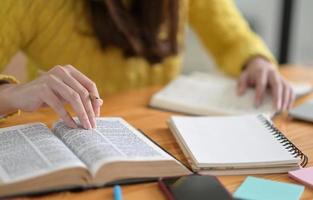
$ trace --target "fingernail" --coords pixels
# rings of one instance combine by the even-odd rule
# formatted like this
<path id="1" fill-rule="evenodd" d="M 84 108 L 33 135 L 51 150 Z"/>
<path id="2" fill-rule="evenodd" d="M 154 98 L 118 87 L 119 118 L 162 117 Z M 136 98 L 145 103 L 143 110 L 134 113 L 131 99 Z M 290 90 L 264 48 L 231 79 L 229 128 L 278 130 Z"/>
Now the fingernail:
<path id="1" fill-rule="evenodd" d="M 88 129 L 92 129 L 92 128 L 89 122 L 85 122 L 84 124 L 84 128 L 88 130 Z"/>

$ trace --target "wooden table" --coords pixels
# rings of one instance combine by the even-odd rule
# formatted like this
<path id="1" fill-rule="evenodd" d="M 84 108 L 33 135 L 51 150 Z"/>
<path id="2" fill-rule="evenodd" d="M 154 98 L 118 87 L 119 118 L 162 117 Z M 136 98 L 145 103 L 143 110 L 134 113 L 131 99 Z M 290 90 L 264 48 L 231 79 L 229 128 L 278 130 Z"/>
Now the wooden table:
<path id="1" fill-rule="evenodd" d="M 147 107 L 150 96 L 160 88 L 158 86 L 149 88 L 126 92 L 118 94 L 105 98 L 105 102 L 102 111 L 102 116 L 120 116 L 124 118 L 134 126 L 144 131 L 145 133 L 179 159 L 184 162 L 186 161 L 179 147 L 175 141 L 166 124 L 166 121 L 173 113 L 151 109 Z M 285 113 L 275 118 L 275 123 L 281 131 L 309 157 L 309 166 L 313 166 L 313 124 L 292 120 L 288 118 Z M 124 199 L 144 199 L 154 200 L 166 199 L 158 188 L 156 183 L 147 183 L 128 186 L 123 186 Z M 82 192 L 63 192 L 37 197 L 33 199 L 46 199 L 50 200 L 57 199 L 71 199 L 75 200 L 82 199 L 113 199 L 112 192 L 112 188 L 102 188 L 100 189 L 90 190 Z M 44 122 L 50 126 L 54 121 L 58 119 L 57 115 L 49 108 L 44 108 L 34 113 L 22 113 L 21 116 L 15 116 L 0 124 L 0 127 L 4 127 L 31 122 L 40 121 Z M 295 81 L 308 81 L 313 84 L 313 69 L 295 68 L 282 68 L 282 74 L 289 79 Z M 242 182 L 246 176 L 219 176 L 220 181 L 224 184 L 229 191 L 233 192 Z M 294 183 L 286 174 L 271 174 L 267 175 L 258 176 L 279 181 Z M 313 190 L 306 187 L 305 192 L 301 199 L 313 199 Z M 313 94 L 297 100 L 298 104 L 310 98 L 313 98 Z"/>

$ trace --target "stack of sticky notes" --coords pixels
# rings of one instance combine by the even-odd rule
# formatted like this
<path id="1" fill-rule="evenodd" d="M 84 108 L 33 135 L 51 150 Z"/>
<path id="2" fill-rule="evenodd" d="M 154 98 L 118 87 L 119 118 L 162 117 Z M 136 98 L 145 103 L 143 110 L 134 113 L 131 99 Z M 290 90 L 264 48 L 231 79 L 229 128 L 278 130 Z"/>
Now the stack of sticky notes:
<path id="1" fill-rule="evenodd" d="M 297 181 L 306 185 L 310 187 L 313 187 L 313 167 L 308 167 L 310 168 L 304 168 L 297 170 L 289 172 L 288 171 L 289 176 Z"/>
<path id="2" fill-rule="evenodd" d="M 242 200 L 299 200 L 304 190 L 304 187 L 299 185 L 279 182 L 248 176 L 239 188 L 235 191 L 234 196 L 234 198 Z"/>

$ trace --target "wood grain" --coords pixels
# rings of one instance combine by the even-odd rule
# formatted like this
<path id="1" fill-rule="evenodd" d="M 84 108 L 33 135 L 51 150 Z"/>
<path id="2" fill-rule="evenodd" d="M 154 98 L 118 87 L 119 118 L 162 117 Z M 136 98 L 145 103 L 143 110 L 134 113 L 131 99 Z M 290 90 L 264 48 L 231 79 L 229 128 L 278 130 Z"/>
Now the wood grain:
<path id="1" fill-rule="evenodd" d="M 101 116 L 120 116 L 124 118 L 135 127 L 141 129 L 150 137 L 180 160 L 186 163 L 184 156 L 175 141 L 166 124 L 167 119 L 174 113 L 156 110 L 152 109 L 147 106 L 150 98 L 152 94 L 159 90 L 160 87 L 151 87 L 122 93 L 110 96 L 104 98 L 104 105 Z M 313 124 L 294 120 L 288 118 L 287 114 L 281 114 L 274 119 L 275 123 L 280 130 L 309 157 L 309 166 L 313 165 L 311 158 L 313 157 Z M 79 192 L 62 192 L 35 197 L 25 197 L 21 199 L 55 200 L 69 199 L 75 200 L 86 199 L 99 199 L 104 200 L 113 198 L 111 187 L 103 188 Z M 165 198 L 158 188 L 156 183 L 148 183 L 125 186 L 123 186 L 124 200 L 139 199 L 161 200 Z M 39 121 L 43 122 L 50 126 L 54 121 L 58 119 L 57 115 L 49 108 L 44 108 L 34 113 L 23 113 L 19 116 L 15 116 L 0 124 L 0 127 L 5 127 L 20 124 Z M 283 75 L 290 80 L 302 82 L 309 82 L 313 84 L 313 69 L 297 67 L 288 67 L 281 70 Z M 232 192 L 238 187 L 245 178 L 245 176 L 220 176 L 218 177 L 228 190 Z M 257 176 L 284 182 L 296 183 L 288 177 L 287 174 L 269 174 L 267 175 L 261 175 Z M 301 198 L 307 200 L 313 198 L 313 190 L 306 187 L 305 192 Z M 313 97 L 313 94 L 297 100 L 296 104 L 301 103 Z"/>

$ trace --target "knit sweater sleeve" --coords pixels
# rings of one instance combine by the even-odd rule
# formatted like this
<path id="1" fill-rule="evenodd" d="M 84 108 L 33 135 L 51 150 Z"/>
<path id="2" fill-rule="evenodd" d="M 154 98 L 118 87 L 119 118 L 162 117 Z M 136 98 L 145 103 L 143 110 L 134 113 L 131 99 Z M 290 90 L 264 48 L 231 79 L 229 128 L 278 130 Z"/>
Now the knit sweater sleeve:
<path id="1" fill-rule="evenodd" d="M 31 26 L 28 26 L 31 21 L 30 20 L 35 13 L 32 13 L 32 9 L 30 5 L 30 1 L 26 1 L 18 0 L 14 1 L 6 0 L 2 0 L 0 8 L 0 70 L 0 83 L 2 84 L 6 82 L 11 83 L 18 83 L 18 81 L 12 76 L 1 74 L 5 67 L 16 52 L 23 49 L 27 44 L 30 41 L 32 33 Z M 0 115 L 0 121 L 7 117 L 11 115 Z"/>
<path id="2" fill-rule="evenodd" d="M 189 22 L 207 49 L 213 56 L 218 66 L 225 72 L 231 75 L 238 76 L 246 62 L 251 58 L 255 56 L 260 56 L 274 63 L 276 63 L 275 59 L 260 37 L 255 34 L 249 27 L 249 26 L 241 15 L 233 1 L 234 0 L 189 0 Z"/>
<path id="3" fill-rule="evenodd" d="M 12 1 L 10 0 L 2 0 L 0 8 L 0 69 L 0 73 L 4 68 L 10 60 L 15 53 L 20 50 L 24 50 L 29 44 L 33 38 L 37 27 L 36 20 L 36 14 L 34 9 L 36 4 L 31 1 L 19 0 Z"/>

